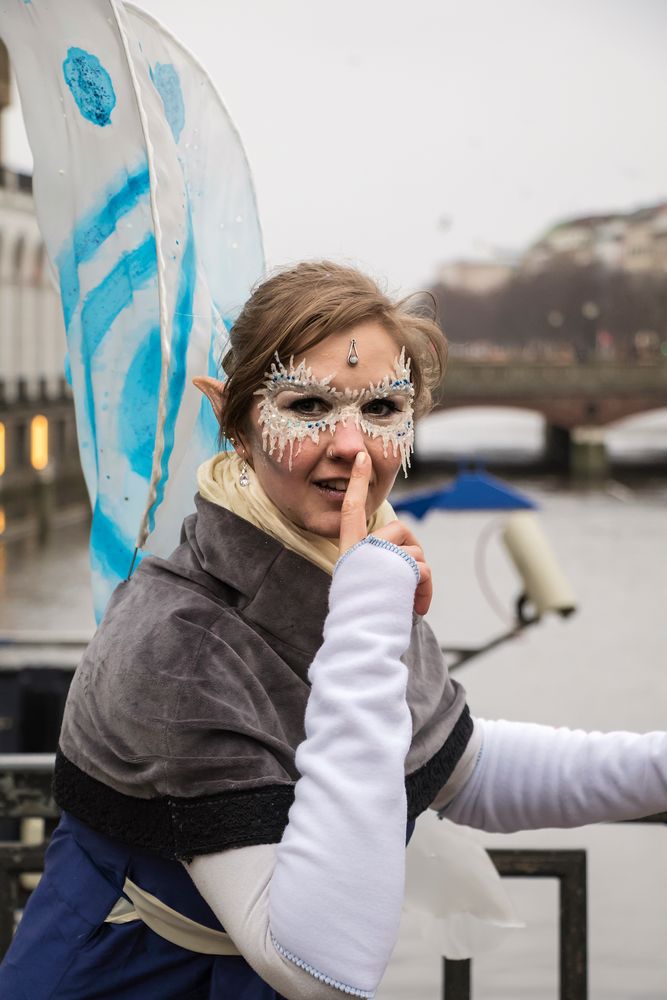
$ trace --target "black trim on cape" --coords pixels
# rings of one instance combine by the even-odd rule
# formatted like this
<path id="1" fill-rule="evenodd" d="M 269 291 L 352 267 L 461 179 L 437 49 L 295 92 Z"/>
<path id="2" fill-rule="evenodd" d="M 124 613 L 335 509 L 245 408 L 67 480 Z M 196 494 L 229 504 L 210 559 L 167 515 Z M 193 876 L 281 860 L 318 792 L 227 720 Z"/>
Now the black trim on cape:
<path id="1" fill-rule="evenodd" d="M 213 795 L 189 798 L 164 796 L 147 799 L 121 793 L 87 774 L 70 761 L 59 748 L 56 757 L 53 794 L 59 807 L 102 834 L 170 859 L 189 860 L 195 856 L 237 847 L 280 842 L 288 818 L 288 812 L 294 798 L 294 783 L 274 784 L 246 791 L 231 791 Z M 413 820 L 428 807 L 451 775 L 471 737 L 473 724 L 466 704 L 448 738 L 438 752 L 416 771 L 406 777 L 408 821 Z"/>
<path id="2" fill-rule="evenodd" d="M 408 821 L 415 819 L 429 807 L 452 774 L 456 765 L 462 756 L 472 736 L 474 725 L 466 703 L 452 731 L 439 751 L 423 765 L 406 777 L 406 786 Z"/>

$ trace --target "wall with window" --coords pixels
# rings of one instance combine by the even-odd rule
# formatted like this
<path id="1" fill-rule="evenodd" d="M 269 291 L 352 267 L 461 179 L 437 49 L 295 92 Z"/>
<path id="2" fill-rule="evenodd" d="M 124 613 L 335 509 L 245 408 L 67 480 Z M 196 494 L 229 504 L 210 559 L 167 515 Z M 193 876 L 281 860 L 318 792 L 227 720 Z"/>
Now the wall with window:
<path id="1" fill-rule="evenodd" d="M 71 392 L 64 378 L 65 337 L 59 296 L 51 279 L 48 260 L 35 217 L 29 178 L 0 169 L 0 507 L 4 517 L 3 531 L 13 519 L 30 516 L 36 491 L 46 474 L 53 483 L 54 502 L 64 504 L 81 503 L 85 496 L 77 449 L 75 420 Z"/>

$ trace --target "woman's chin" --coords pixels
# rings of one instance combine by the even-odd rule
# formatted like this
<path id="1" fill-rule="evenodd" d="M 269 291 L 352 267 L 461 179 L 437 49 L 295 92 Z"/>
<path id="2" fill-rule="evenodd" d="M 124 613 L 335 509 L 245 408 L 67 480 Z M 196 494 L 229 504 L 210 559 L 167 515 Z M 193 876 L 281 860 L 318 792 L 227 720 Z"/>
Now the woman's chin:
<path id="1" fill-rule="evenodd" d="M 341 516 L 340 512 L 325 512 L 312 516 L 304 526 L 307 530 L 316 535 L 327 538 L 338 542 L 340 531 Z"/>

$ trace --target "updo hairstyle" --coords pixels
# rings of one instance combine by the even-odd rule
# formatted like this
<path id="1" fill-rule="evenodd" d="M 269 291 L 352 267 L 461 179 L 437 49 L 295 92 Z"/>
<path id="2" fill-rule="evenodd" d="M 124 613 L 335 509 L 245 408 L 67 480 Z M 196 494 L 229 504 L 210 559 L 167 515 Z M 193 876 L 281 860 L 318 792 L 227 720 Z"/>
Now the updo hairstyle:
<path id="1" fill-rule="evenodd" d="M 378 320 L 397 344 L 397 355 L 404 345 L 411 362 L 411 373 L 415 391 L 415 418 L 422 416 L 433 406 L 433 393 L 444 378 L 447 350 L 444 334 L 413 297 L 394 302 L 382 291 L 374 280 L 354 268 L 326 261 L 302 262 L 278 271 L 257 285 L 230 331 L 230 344 L 222 360 L 226 380 L 220 438 L 229 438 L 246 428 L 246 421 L 254 400 L 254 393 L 260 388 L 276 352 L 285 366 L 292 356 L 299 357 L 331 334 L 370 320 Z M 363 343 L 356 347 L 363 354 Z M 412 312 L 407 304 L 413 302 Z"/>

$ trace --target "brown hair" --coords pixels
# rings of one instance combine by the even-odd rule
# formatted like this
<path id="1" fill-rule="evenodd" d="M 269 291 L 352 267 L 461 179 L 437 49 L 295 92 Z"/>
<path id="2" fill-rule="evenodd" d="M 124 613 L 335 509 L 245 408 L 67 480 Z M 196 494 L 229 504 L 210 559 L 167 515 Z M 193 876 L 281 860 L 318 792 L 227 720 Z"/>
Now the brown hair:
<path id="1" fill-rule="evenodd" d="M 243 429 L 256 391 L 260 386 L 276 352 L 285 364 L 292 355 L 302 354 L 331 334 L 372 319 L 379 321 L 411 359 L 411 371 L 415 392 L 415 417 L 422 416 L 432 408 L 432 394 L 444 378 L 447 350 L 444 334 L 413 297 L 413 312 L 408 308 L 409 298 L 394 303 L 372 279 L 354 268 L 326 261 L 302 262 L 275 273 L 257 285 L 231 329 L 229 347 L 222 360 L 226 381 L 221 435 L 229 437 Z"/>

